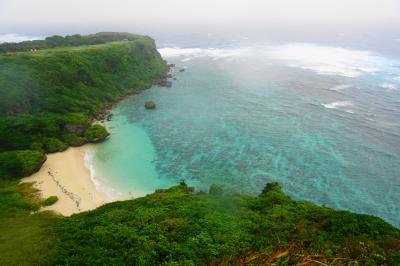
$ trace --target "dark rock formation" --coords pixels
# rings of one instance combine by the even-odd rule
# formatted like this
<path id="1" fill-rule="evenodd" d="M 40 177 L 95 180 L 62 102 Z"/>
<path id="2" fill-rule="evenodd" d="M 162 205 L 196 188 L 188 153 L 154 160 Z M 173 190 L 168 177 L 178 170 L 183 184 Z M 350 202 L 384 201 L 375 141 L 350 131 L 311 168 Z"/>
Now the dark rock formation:
<path id="1" fill-rule="evenodd" d="M 86 129 L 89 128 L 90 125 L 86 124 L 66 124 L 65 127 L 68 132 L 77 134 L 78 135 L 83 135 Z"/>
<path id="2" fill-rule="evenodd" d="M 155 109 L 156 108 L 156 104 L 152 101 L 147 101 L 145 104 L 145 108 L 148 109 Z"/>

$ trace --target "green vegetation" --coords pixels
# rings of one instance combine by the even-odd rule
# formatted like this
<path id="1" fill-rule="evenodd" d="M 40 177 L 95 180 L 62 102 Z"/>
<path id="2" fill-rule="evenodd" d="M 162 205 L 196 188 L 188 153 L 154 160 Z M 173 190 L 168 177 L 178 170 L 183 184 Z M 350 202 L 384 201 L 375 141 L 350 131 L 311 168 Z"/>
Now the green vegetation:
<path id="1" fill-rule="evenodd" d="M 219 186 L 218 186 L 214 184 L 212 184 L 209 190 L 209 194 L 214 195 L 222 195 L 223 193 L 222 187 L 221 189 Z"/>
<path id="2" fill-rule="evenodd" d="M 18 184 L 18 181 L 9 181 L 5 182 L 0 180 L 0 265 L 52 265 L 52 260 L 57 252 L 55 244 L 57 240 L 54 229 L 54 226 L 60 218 L 50 211 L 44 212 L 31 213 L 38 210 L 41 205 L 41 201 L 37 194 L 37 190 L 33 188 L 31 184 L 27 183 Z"/>
<path id="3" fill-rule="evenodd" d="M 19 151 L 14 151 L 0 152 L 0 180 L 20 178 L 21 177 L 27 176 L 39 170 L 42 165 L 46 159 L 46 155 L 42 152 L 38 151 L 26 150 L 17 150 Z"/>
<path id="4" fill-rule="evenodd" d="M 57 202 L 58 201 L 58 197 L 56 196 L 51 196 L 47 198 L 48 199 L 43 200 L 41 204 L 44 206 L 50 206 Z"/>
<path id="5" fill-rule="evenodd" d="M 28 183 L 18 184 L 15 180 L 0 184 L 0 265 L 315 265 L 400 265 L 400 231 L 379 218 L 321 207 L 305 201 L 296 201 L 287 196 L 276 183 L 268 184 L 259 196 L 226 195 L 219 188 L 217 194 L 196 193 L 184 183 L 169 189 L 161 189 L 145 197 L 133 200 L 110 203 L 94 210 L 63 218 L 57 216 L 50 212 L 35 212 L 45 203 L 37 197 L 37 191 Z M 56 201 L 50 197 L 47 201 Z"/>
<path id="6" fill-rule="evenodd" d="M 295 201 L 285 194 L 277 183 L 267 184 L 259 196 L 232 195 L 224 193 L 221 187 L 214 185 L 210 187 L 209 193 L 196 193 L 184 183 L 169 189 L 159 189 L 154 193 L 138 199 L 107 204 L 95 210 L 63 218 L 48 211 L 38 213 L 39 207 L 53 205 L 58 199 L 55 195 L 41 200 L 36 189 L 29 183 L 19 184 L 18 178 L 29 175 L 39 169 L 46 159 L 45 152 L 54 152 L 89 142 L 97 142 L 109 136 L 107 130 L 99 124 L 92 125 L 93 119 L 100 114 L 106 105 L 139 88 L 146 88 L 165 74 L 165 64 L 155 48 L 154 41 L 147 37 L 121 33 L 101 33 L 87 36 L 74 35 L 65 37 L 55 36 L 39 41 L 0 45 L 0 94 L 0 224 L 0 265 L 287 265 L 400 265 L 400 231 L 377 217 L 363 215 L 321 207 L 305 201 Z M 39 51 L 30 52 L 31 49 L 44 49 Z"/>
<path id="7" fill-rule="evenodd" d="M 103 32 L 84 36 L 78 34 L 65 36 L 65 37 L 56 35 L 49 37 L 45 38 L 45 40 L 41 40 L 25 41 L 17 43 L 4 43 L 0 44 L 0 53 L 26 51 L 44 49 L 59 47 L 66 47 L 88 45 L 101 44 L 114 41 L 120 41 L 127 40 L 132 41 L 140 38 L 140 36 L 128 33 L 108 32 Z"/>
<path id="8" fill-rule="evenodd" d="M 88 128 L 85 132 L 85 137 L 88 141 L 92 142 L 96 142 L 100 140 L 105 139 L 109 134 L 105 128 L 102 125 L 96 124 Z"/>
<path id="9" fill-rule="evenodd" d="M 400 231 L 376 217 L 335 210 L 325 207 L 320 207 L 305 201 L 294 201 L 283 192 L 277 183 L 267 184 L 262 194 L 257 197 L 234 195 L 221 195 L 219 189 L 217 195 L 203 194 L 195 194 L 184 184 L 154 193 L 145 197 L 133 200 L 108 204 L 93 211 L 83 213 L 63 219 L 57 224 L 57 233 L 60 238 L 60 252 L 57 257 L 57 262 L 61 264 L 76 265 L 241 265 L 246 261 L 251 265 L 274 263 L 282 263 L 276 265 L 294 265 L 316 261 L 330 265 L 358 264 L 363 265 L 398 265 L 400 261 Z"/>
<path id="10" fill-rule="evenodd" d="M 134 92 L 138 88 L 145 88 L 164 77 L 166 69 L 165 64 L 157 51 L 153 40 L 149 37 L 123 33 L 100 33 L 92 35 L 84 36 L 76 35 L 64 37 L 56 36 L 50 37 L 43 41 L 37 41 L 0 45 L 8 52 L 0 55 L 0 125 L 0 152 L 23 150 L 30 150 L 51 153 L 65 150 L 69 146 L 78 146 L 88 142 L 99 142 L 109 135 L 102 125 L 91 125 L 94 117 L 99 116 L 107 103 L 120 99 L 124 95 Z M 5 165 L 0 170 L 0 179 L 11 176 L 15 177 L 24 175 L 32 172 L 17 168 L 20 164 L 13 153 L 2 153 L 0 164 Z M 41 48 L 58 47 L 31 52 L 17 52 L 12 53 L 8 51 L 28 51 L 39 43 Z"/>
<path id="11" fill-rule="evenodd" d="M 165 66 L 163 61 L 156 49 L 153 40 L 147 37 L 141 37 L 134 41 L 114 42 L 96 45 L 49 49 L 36 52 L 23 52 L 0 55 L 0 92 L 2 96 L 0 102 L 0 114 L 37 113 L 45 112 L 60 113 L 84 113 L 88 115 L 93 115 L 100 111 L 104 103 L 112 101 L 136 88 L 141 88 L 149 86 L 156 80 L 163 76 L 165 72 Z"/>

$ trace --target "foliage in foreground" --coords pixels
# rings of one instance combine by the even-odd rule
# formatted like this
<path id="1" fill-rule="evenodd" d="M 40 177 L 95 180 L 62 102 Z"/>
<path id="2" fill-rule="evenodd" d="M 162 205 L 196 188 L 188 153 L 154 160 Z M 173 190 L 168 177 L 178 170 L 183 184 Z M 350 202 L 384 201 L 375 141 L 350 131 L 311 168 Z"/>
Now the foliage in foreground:
<path id="1" fill-rule="evenodd" d="M 16 151 L 0 152 L 0 180 L 16 178 L 27 176 L 37 171 L 42 165 L 46 159 L 46 155 L 42 152 L 38 151 L 26 150 L 20 150 Z"/>
<path id="2" fill-rule="evenodd" d="M 257 197 L 234 195 L 210 194 L 193 194 L 185 184 L 156 192 L 143 198 L 127 201 L 111 203 L 92 211 L 71 216 L 60 221 L 57 226 L 60 246 L 57 262 L 61 264 L 76 265 L 227 265 L 232 263 L 254 265 L 273 263 L 290 264 L 319 262 L 334 265 L 352 264 L 369 265 L 398 265 L 400 261 L 400 231 L 376 217 L 335 210 L 325 207 L 320 207 L 305 201 L 295 201 L 286 195 L 275 182 L 266 186 L 262 194 Z"/>
<path id="3" fill-rule="evenodd" d="M 31 184 L 27 183 L 18 184 L 18 181 L 9 181 L 5 182 L 0 180 L 0 265 L 52 265 L 52 259 L 55 255 L 57 251 L 55 244 L 56 242 L 56 236 L 54 230 L 54 225 L 61 217 L 56 216 L 53 212 L 36 212 L 43 203 L 37 194 L 37 190 L 33 188 Z"/>
<path id="4" fill-rule="evenodd" d="M 51 196 L 49 197 L 44 200 L 43 200 L 41 204 L 44 206 L 50 206 L 57 202 L 58 201 L 58 197 L 56 196 Z"/>

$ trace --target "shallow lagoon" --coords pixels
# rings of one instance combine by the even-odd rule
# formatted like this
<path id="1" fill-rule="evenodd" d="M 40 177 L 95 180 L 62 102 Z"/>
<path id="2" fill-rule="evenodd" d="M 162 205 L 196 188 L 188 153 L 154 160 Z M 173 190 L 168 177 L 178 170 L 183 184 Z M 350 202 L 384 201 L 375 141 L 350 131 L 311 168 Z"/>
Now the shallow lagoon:
<path id="1" fill-rule="evenodd" d="M 154 87 L 121 103 L 113 110 L 114 118 L 106 124 L 112 134 L 108 141 L 94 147 L 93 164 L 102 187 L 118 198 L 136 197 L 176 183 L 183 179 L 200 190 L 207 190 L 212 183 L 222 186 L 226 192 L 259 193 L 267 181 L 278 181 L 291 196 L 338 208 L 377 215 L 396 225 L 400 226 L 400 99 L 400 64 L 367 52 L 304 44 L 295 44 L 275 47 L 250 47 L 207 49 L 182 49 L 174 48 L 160 49 L 163 55 L 169 62 L 177 64 L 173 72 L 175 79 L 171 88 Z M 157 103 L 157 110 L 144 110 L 144 102 L 151 99 Z M 306 56 L 312 49 L 317 51 L 317 57 Z"/>

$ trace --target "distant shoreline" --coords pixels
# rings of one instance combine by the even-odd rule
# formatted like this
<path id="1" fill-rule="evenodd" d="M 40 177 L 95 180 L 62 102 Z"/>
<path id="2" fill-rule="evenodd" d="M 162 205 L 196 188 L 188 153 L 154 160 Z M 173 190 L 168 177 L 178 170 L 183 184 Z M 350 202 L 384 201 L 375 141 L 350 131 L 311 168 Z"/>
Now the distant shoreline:
<path id="1" fill-rule="evenodd" d="M 112 200 L 103 192 L 98 190 L 92 180 L 90 171 L 85 164 L 85 154 L 89 151 L 91 144 L 78 147 L 70 147 L 65 151 L 47 155 L 47 160 L 38 172 L 28 177 L 23 178 L 21 182 L 34 182 L 34 187 L 40 190 L 41 197 L 46 198 L 50 196 L 58 196 L 58 201 L 54 204 L 48 207 L 44 207 L 40 210 L 52 210 L 65 216 L 69 216 L 75 213 L 94 209 Z"/>

